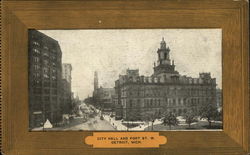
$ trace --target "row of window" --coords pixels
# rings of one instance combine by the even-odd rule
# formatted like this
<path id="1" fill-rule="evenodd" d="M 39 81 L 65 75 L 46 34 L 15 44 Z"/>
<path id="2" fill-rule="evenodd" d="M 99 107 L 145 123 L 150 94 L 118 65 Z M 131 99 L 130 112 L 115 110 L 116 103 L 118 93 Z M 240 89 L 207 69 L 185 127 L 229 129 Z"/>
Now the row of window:
<path id="1" fill-rule="evenodd" d="M 46 87 L 58 88 L 57 87 L 57 83 L 55 82 L 50 83 L 50 82 L 45 81 L 44 83 L 43 81 L 43 86 Z M 42 84 L 41 80 L 33 80 L 32 85 L 34 87 L 41 87 L 42 85 Z"/>
<path id="2" fill-rule="evenodd" d="M 150 107 L 165 106 L 182 106 L 193 105 L 201 104 L 207 102 L 213 102 L 213 99 L 211 98 L 188 98 L 190 99 L 184 98 L 178 98 L 176 99 L 166 98 L 164 99 L 144 99 L 144 107 Z M 135 107 L 140 106 L 143 101 L 143 99 L 130 99 L 128 102 L 128 106 L 131 107 Z M 122 105 L 125 105 L 127 102 L 127 100 L 122 100 Z"/>
<path id="3" fill-rule="evenodd" d="M 40 58 L 41 56 L 41 52 L 42 54 L 42 56 L 45 58 L 49 58 L 53 61 L 56 61 L 57 57 L 57 54 L 55 53 L 51 54 L 47 51 L 42 51 L 42 53 L 39 49 L 33 48 L 32 50 L 34 54 L 33 56 L 38 56 L 38 54 Z"/>
<path id="4" fill-rule="evenodd" d="M 181 109 L 183 108 L 179 108 L 175 109 L 176 108 L 172 109 L 169 109 L 166 111 L 170 112 L 170 111 L 178 115 L 182 115 L 186 113 L 188 110 L 187 108 Z M 162 109 L 156 108 L 158 109 L 153 109 L 149 108 L 146 110 L 149 110 L 153 112 L 154 110 L 154 114 L 160 116 L 161 116 L 162 113 L 164 113 Z M 126 113 L 129 118 L 129 115 L 133 115 L 132 113 L 136 112 L 132 110 L 128 111 L 125 111 L 127 110 L 125 108 L 124 113 L 125 115 Z M 191 110 L 196 111 L 198 110 L 195 108 Z"/>
<path id="5" fill-rule="evenodd" d="M 213 79 L 206 79 L 206 80 L 198 78 L 180 78 L 176 76 L 176 77 L 174 76 L 169 79 L 166 75 L 161 76 L 163 77 L 144 77 L 144 78 L 137 76 L 131 76 L 125 79 L 123 79 L 122 83 L 126 82 L 141 83 L 157 83 L 174 82 L 174 83 L 178 82 L 190 84 L 211 84 L 213 81 Z"/>
<path id="6" fill-rule="evenodd" d="M 43 92 L 45 94 L 50 94 L 51 91 L 52 95 L 57 95 L 57 89 L 43 89 L 43 90 L 40 88 L 34 88 L 33 90 L 34 94 L 41 94 Z"/>
<path id="7" fill-rule="evenodd" d="M 51 66 L 56 67 L 56 64 L 54 60 L 50 62 L 48 61 L 50 60 L 44 59 L 43 62 L 44 65 L 47 66 L 51 64 Z M 37 57 L 36 58 L 34 55 L 33 60 L 36 65 L 40 64 L 41 60 L 41 58 Z"/>
<path id="8" fill-rule="evenodd" d="M 142 97 L 147 96 L 147 97 L 154 96 L 158 96 L 175 95 L 186 95 L 201 96 L 214 95 L 215 93 L 215 91 L 213 90 L 193 90 L 189 89 L 181 90 L 175 90 L 177 89 L 171 90 L 168 89 L 164 91 L 158 90 L 153 90 L 137 91 L 127 91 L 123 90 L 121 93 L 122 98 L 123 97 L 130 96 Z"/>
<path id="9" fill-rule="evenodd" d="M 41 46 L 41 44 L 39 42 L 35 41 L 33 41 L 32 44 L 40 48 L 42 48 L 46 50 L 49 50 L 49 47 L 45 45 Z M 53 52 L 56 52 L 56 50 L 54 49 L 50 50 Z"/>
<path id="10" fill-rule="evenodd" d="M 40 73 L 34 73 L 33 76 L 34 79 L 40 79 L 42 77 L 45 79 L 49 79 L 51 76 L 51 79 L 55 81 L 56 79 L 57 81 L 57 77 L 54 75 L 50 76 L 49 74 L 45 73 L 41 75 Z"/>
<path id="11" fill-rule="evenodd" d="M 33 102 L 36 104 L 38 104 L 42 102 L 42 100 L 45 101 L 50 101 L 50 98 L 52 102 L 55 103 L 57 101 L 57 97 L 55 96 L 50 96 L 52 97 L 48 96 L 42 96 L 44 97 L 38 96 L 34 96 L 35 101 Z"/>

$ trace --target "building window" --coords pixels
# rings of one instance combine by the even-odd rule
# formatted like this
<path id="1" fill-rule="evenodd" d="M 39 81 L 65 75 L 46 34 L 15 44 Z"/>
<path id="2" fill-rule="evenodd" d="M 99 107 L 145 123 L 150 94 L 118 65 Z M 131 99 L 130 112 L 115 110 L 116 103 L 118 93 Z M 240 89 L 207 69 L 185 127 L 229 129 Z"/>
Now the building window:
<path id="1" fill-rule="evenodd" d="M 40 66 L 38 65 L 34 65 L 34 69 L 37 70 L 41 69 L 40 68 Z"/>
<path id="2" fill-rule="evenodd" d="M 52 101 L 57 101 L 57 97 L 52 97 Z"/>
<path id="3" fill-rule="evenodd" d="M 40 63 L 40 59 L 38 57 L 34 57 L 34 62 L 38 63 L 39 61 Z"/>
<path id="4" fill-rule="evenodd" d="M 35 96 L 35 100 L 37 101 L 41 101 L 41 96 Z"/>
<path id="5" fill-rule="evenodd" d="M 54 62 L 56 59 L 56 57 L 52 55 L 51 58 Z"/>
<path id="6" fill-rule="evenodd" d="M 33 51 L 34 52 L 40 54 L 40 50 L 34 48 Z"/>
<path id="7" fill-rule="evenodd" d="M 40 46 L 40 44 L 38 42 L 34 41 L 31 43 L 34 45 Z"/>
<path id="8" fill-rule="evenodd" d="M 155 99 L 154 102 L 154 106 L 158 105 L 157 104 L 157 99 Z"/>
<path id="9" fill-rule="evenodd" d="M 52 80 L 56 80 L 57 79 L 56 76 L 52 76 Z"/>
<path id="10" fill-rule="evenodd" d="M 46 50 L 48 50 L 48 47 L 46 46 L 42 47 Z"/>
<path id="11" fill-rule="evenodd" d="M 44 99 L 44 101 L 49 101 L 50 97 L 49 99 L 49 96 L 45 96 Z"/>
<path id="12" fill-rule="evenodd" d="M 47 68 L 43 68 L 43 73 L 46 73 L 44 74 L 48 73 L 49 69 Z"/>
<path id="13" fill-rule="evenodd" d="M 55 102 L 57 101 L 57 97 L 52 97 L 52 101 L 56 101 Z"/>
<path id="14" fill-rule="evenodd" d="M 47 66 L 49 64 L 48 60 L 43 60 L 45 66 Z"/>
<path id="15" fill-rule="evenodd" d="M 52 66 L 55 67 L 56 67 L 56 63 L 54 62 L 52 62 Z"/>
<path id="16" fill-rule="evenodd" d="M 43 75 L 44 78 L 48 79 L 49 77 L 49 75 L 45 73 Z"/>
<path id="17" fill-rule="evenodd" d="M 50 90 L 48 89 L 44 89 L 44 93 L 47 94 L 51 93 L 50 92 Z"/>
<path id="18" fill-rule="evenodd" d="M 182 113 L 182 109 L 179 109 L 178 111 L 178 115 L 181 115 Z"/>
<path id="19" fill-rule="evenodd" d="M 35 94 L 40 94 L 41 93 L 41 89 L 39 88 L 34 88 L 33 91 Z"/>
<path id="20" fill-rule="evenodd" d="M 52 82 L 52 87 L 55 88 L 57 87 L 57 83 L 56 82 Z"/>
<path id="21" fill-rule="evenodd" d="M 43 55 L 47 57 L 49 56 L 48 52 L 43 52 Z"/>
<path id="22" fill-rule="evenodd" d="M 41 84 L 42 83 L 38 80 L 34 80 L 36 81 L 33 81 L 33 86 L 40 86 Z"/>
<path id="23" fill-rule="evenodd" d="M 168 59 L 167 58 L 167 53 L 164 53 L 164 60 Z"/>
<path id="24" fill-rule="evenodd" d="M 40 74 L 38 73 L 34 73 L 33 76 L 35 78 L 39 78 L 40 76 Z"/>
<path id="25" fill-rule="evenodd" d="M 51 84 L 47 81 L 45 82 L 44 83 L 44 87 L 49 87 L 50 85 Z"/>
<path id="26" fill-rule="evenodd" d="M 132 107 L 132 102 L 134 101 L 130 100 L 129 105 L 129 107 Z"/>
<path id="27" fill-rule="evenodd" d="M 177 105 L 176 104 L 176 100 L 174 98 L 173 100 L 173 106 Z"/>
<path id="28" fill-rule="evenodd" d="M 185 107 L 186 103 L 186 98 L 184 98 L 183 100 L 183 104 Z"/>

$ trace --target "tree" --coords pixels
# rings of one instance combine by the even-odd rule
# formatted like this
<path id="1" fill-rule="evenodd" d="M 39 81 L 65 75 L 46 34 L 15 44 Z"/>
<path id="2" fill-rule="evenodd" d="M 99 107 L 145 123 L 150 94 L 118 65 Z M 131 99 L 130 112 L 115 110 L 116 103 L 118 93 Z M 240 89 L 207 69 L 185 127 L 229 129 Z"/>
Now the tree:
<path id="1" fill-rule="evenodd" d="M 215 119 L 217 121 L 222 121 L 223 117 L 223 110 L 220 111 L 219 112 L 218 110 L 217 115 Z"/>
<path id="2" fill-rule="evenodd" d="M 155 130 L 154 129 L 154 124 L 155 120 L 159 117 L 158 116 L 155 112 L 150 112 L 152 113 L 147 114 L 145 118 L 145 119 L 148 123 L 148 125 L 151 121 L 151 131 Z"/>
<path id="3" fill-rule="evenodd" d="M 141 121 L 141 111 L 139 107 L 133 106 L 135 107 L 132 107 L 126 108 L 126 112 L 127 116 L 125 120 L 126 122 L 127 120 L 127 132 L 129 129 L 129 127 L 133 127 L 135 121 Z"/>
<path id="4" fill-rule="evenodd" d="M 189 126 L 190 129 L 191 122 L 192 123 L 197 121 L 197 118 L 195 117 L 197 117 L 193 111 L 192 110 L 188 110 L 184 115 L 184 120 L 185 118 L 186 122 Z"/>
<path id="5" fill-rule="evenodd" d="M 175 126 L 179 124 L 179 122 L 176 115 L 174 113 L 170 112 L 166 114 L 163 119 L 163 123 L 162 124 L 166 126 L 167 124 L 169 127 L 171 131 L 171 126 Z"/>
<path id="6" fill-rule="evenodd" d="M 209 129 L 211 126 L 211 121 L 215 119 L 216 119 L 217 115 L 218 117 L 218 112 L 216 106 L 211 103 L 207 103 L 203 105 L 202 105 L 199 111 L 199 112 L 201 119 L 203 119 L 201 118 L 207 119 L 207 120 L 209 124 Z"/>

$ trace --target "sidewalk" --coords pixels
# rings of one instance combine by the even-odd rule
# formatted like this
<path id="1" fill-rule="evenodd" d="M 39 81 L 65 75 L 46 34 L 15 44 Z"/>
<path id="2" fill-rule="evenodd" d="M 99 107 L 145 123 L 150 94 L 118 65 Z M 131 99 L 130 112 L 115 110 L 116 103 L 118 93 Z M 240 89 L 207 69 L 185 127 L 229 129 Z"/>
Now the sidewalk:
<path id="1" fill-rule="evenodd" d="M 141 124 L 133 128 L 128 128 L 124 125 L 122 124 L 125 123 L 123 124 L 128 123 L 132 123 L 131 121 L 123 121 L 122 123 L 122 120 L 115 120 L 115 117 L 112 118 L 108 115 L 103 115 L 104 119 L 110 123 L 115 129 L 116 127 L 116 130 L 121 131 L 144 131 L 148 126 L 152 125 L 150 121 L 149 124 L 147 122 L 143 121 L 138 121 L 132 122 L 134 123 Z M 154 125 L 160 124 L 163 122 L 157 119 L 156 121 L 155 119 Z"/>
<path id="2" fill-rule="evenodd" d="M 67 129 L 80 124 L 84 123 L 85 121 L 83 117 L 75 117 L 74 119 L 69 122 L 69 124 L 65 124 L 65 125 L 59 127 L 55 127 L 46 129 L 43 129 L 43 127 L 37 127 L 30 130 L 32 131 L 44 131 L 42 130 L 49 131 L 58 131 Z"/>
<path id="3" fill-rule="evenodd" d="M 112 119 L 109 115 L 103 115 L 104 119 L 112 125 L 116 130 L 123 131 L 127 131 L 127 127 L 122 124 L 121 120 L 115 120 L 114 116 Z"/>

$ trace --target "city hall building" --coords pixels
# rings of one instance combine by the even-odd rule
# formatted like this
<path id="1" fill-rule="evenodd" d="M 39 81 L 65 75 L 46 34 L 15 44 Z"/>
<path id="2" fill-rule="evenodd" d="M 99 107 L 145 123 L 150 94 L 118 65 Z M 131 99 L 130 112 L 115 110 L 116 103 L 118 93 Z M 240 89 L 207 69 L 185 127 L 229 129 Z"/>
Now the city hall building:
<path id="1" fill-rule="evenodd" d="M 172 112 L 179 116 L 183 115 L 185 113 L 189 110 L 191 110 L 196 113 L 201 105 L 208 103 L 215 104 L 216 102 L 216 79 L 211 77 L 211 73 L 199 73 L 199 78 L 194 78 L 179 74 L 179 72 L 175 70 L 175 66 L 174 61 L 171 61 L 170 56 L 170 50 L 163 38 L 160 44 L 160 48 L 156 51 L 158 56 L 157 64 L 154 64 L 154 72 L 151 76 L 147 76 L 139 75 L 139 70 L 132 70 L 128 69 L 125 75 L 119 75 L 119 79 L 115 81 L 115 100 L 114 100 L 116 107 L 116 119 L 133 120 L 144 120 L 149 117 L 153 117 L 158 118 L 162 117 L 164 113 L 168 112 Z"/>

